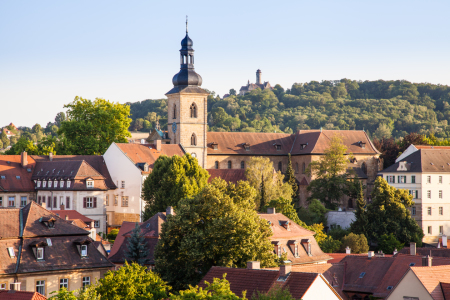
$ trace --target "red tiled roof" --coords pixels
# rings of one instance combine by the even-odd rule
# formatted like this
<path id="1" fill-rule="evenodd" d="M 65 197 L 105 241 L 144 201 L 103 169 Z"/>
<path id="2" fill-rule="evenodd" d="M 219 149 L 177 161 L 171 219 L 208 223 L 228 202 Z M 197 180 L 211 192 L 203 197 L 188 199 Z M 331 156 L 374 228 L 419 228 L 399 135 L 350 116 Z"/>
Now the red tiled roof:
<path id="1" fill-rule="evenodd" d="M 119 232 L 116 238 L 110 251 L 110 257 L 114 255 L 119 249 L 123 243 L 125 239 L 124 233 L 128 232 L 134 228 L 135 224 L 135 222 L 130 222 L 124 221 L 121 226 L 119 230 Z"/>
<path id="2" fill-rule="evenodd" d="M 31 179 L 32 175 L 32 171 L 35 165 L 35 161 L 28 155 L 27 162 L 28 160 L 28 164 L 26 168 L 22 167 L 21 162 L 21 155 L 0 155 L 0 191 L 11 192 L 34 192 L 34 185 Z M 16 176 L 20 176 L 20 179 L 17 179 Z M 3 175 L 6 179 L 1 179 Z M 27 169 L 32 170 L 28 173 Z"/>
<path id="3" fill-rule="evenodd" d="M 416 248 L 416 255 L 419 255 L 420 257 L 424 256 L 429 255 L 435 258 L 436 257 L 445 257 L 450 258 L 450 248 L 441 248 L 423 247 L 420 247 Z M 406 247 L 401 250 L 400 250 L 398 255 L 403 254 L 410 254 L 410 247 Z"/>
<path id="4" fill-rule="evenodd" d="M 146 144 L 124 143 L 115 143 L 119 148 L 135 165 L 138 163 L 148 163 L 149 167 L 149 172 L 140 171 L 144 174 L 150 173 L 153 168 L 155 162 L 160 155 L 173 156 L 175 155 L 182 156 L 185 154 L 182 148 L 179 144 L 161 144 L 161 151 L 158 151 L 154 145 Z"/>
<path id="5" fill-rule="evenodd" d="M 0 290 L 0 299 L 17 300 L 46 300 L 47 298 L 39 293 L 35 292 L 24 291 L 4 290 Z"/>
<path id="6" fill-rule="evenodd" d="M 450 146 L 439 146 L 423 145 L 413 145 L 418 149 L 440 149 L 445 150 L 450 149 Z"/>
<path id="7" fill-rule="evenodd" d="M 69 220 L 73 220 L 77 219 L 81 220 L 87 225 L 88 225 L 95 220 L 89 218 L 75 210 L 51 210 L 51 212 L 59 216 L 60 218 L 65 219 L 65 215 L 66 217 L 67 215 Z"/>
<path id="8" fill-rule="evenodd" d="M 444 299 L 446 300 L 450 300 L 450 283 L 446 283 L 442 282 L 440 283 L 442 291 L 442 292 L 444 296 Z"/>
<path id="9" fill-rule="evenodd" d="M 0 211 L 0 239 L 14 237 L 18 237 L 20 233 L 20 229 L 19 218 L 20 210 L 16 208 L 1 208 Z"/>
<path id="10" fill-rule="evenodd" d="M 227 182 L 231 182 L 235 184 L 240 180 L 245 181 L 246 179 L 245 173 L 245 169 L 207 169 L 207 170 L 211 176 L 210 176 L 208 180 L 209 184 L 214 178 L 221 178 Z"/>
<path id="11" fill-rule="evenodd" d="M 441 288 L 440 281 L 448 281 L 448 278 L 450 278 L 450 268 L 449 264 L 444 266 L 420 267 L 411 267 L 411 269 L 432 297 L 432 299 L 437 300 L 445 300 L 443 292 Z"/>

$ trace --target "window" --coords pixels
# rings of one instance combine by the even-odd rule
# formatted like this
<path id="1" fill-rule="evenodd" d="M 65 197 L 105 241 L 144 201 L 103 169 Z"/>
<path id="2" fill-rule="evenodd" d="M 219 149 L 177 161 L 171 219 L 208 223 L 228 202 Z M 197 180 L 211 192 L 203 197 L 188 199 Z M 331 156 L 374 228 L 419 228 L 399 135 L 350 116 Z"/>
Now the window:
<path id="1" fill-rule="evenodd" d="M 67 188 L 70 188 L 71 183 L 68 179 L 67 184 Z"/>
<path id="2" fill-rule="evenodd" d="M 282 171 L 282 163 L 281 160 L 278 164 L 278 171 Z"/>
<path id="3" fill-rule="evenodd" d="M 15 256 L 14 248 L 12 247 L 8 247 L 7 250 L 8 248 L 8 253 L 10 257 L 10 258 L 14 258 Z"/>
<path id="4" fill-rule="evenodd" d="M 37 281 L 36 282 L 36 292 L 41 293 L 39 294 L 45 295 L 45 280 L 39 280 Z"/>
<path id="5" fill-rule="evenodd" d="M 197 156 L 197 154 L 195 153 L 191 153 L 191 156 L 194 158 L 198 157 Z"/>
<path id="6" fill-rule="evenodd" d="M 15 207 L 15 196 L 12 196 L 8 197 L 8 206 L 11 207 Z"/>
<path id="7" fill-rule="evenodd" d="M 432 215 L 432 209 L 433 208 L 429 207 L 427 208 L 428 214 L 428 215 Z"/>
<path id="8" fill-rule="evenodd" d="M 26 206 L 27 202 L 27 197 L 25 196 L 21 196 L 21 201 L 20 206 L 22 207 Z"/>
<path id="9" fill-rule="evenodd" d="M 232 167 L 232 162 L 230 161 L 228 161 L 227 166 L 228 164 L 228 169 L 231 169 Z"/>
<path id="10" fill-rule="evenodd" d="M 281 247 L 279 244 L 277 247 L 277 253 L 278 257 L 281 257 L 282 256 Z"/>
<path id="11" fill-rule="evenodd" d="M 83 200 L 83 208 L 96 208 L 97 206 L 97 198 L 95 197 L 84 197 Z"/>
<path id="12" fill-rule="evenodd" d="M 439 226 L 439 234 L 442 235 L 443 233 L 443 226 Z"/>
<path id="13" fill-rule="evenodd" d="M 410 263 L 409 266 L 412 267 L 410 266 L 415 266 L 415 263 Z"/>
<path id="14" fill-rule="evenodd" d="M 197 118 L 197 107 L 195 103 L 192 103 L 190 107 L 190 117 L 193 118 Z"/>
<path id="15" fill-rule="evenodd" d="M 6 288 L 7 283 L 0 283 L 0 290 L 5 290 Z"/>
<path id="16" fill-rule="evenodd" d="M 121 188 L 125 188 L 125 181 L 121 181 Z"/>
<path id="17" fill-rule="evenodd" d="M 62 179 L 60 182 L 60 188 L 63 188 L 64 186 L 64 182 Z"/>
<path id="18" fill-rule="evenodd" d="M 118 197 L 120 196 L 116 195 L 114 197 L 114 206 L 117 206 L 118 204 Z"/>
<path id="19" fill-rule="evenodd" d="M 442 176 L 439 176 L 439 183 L 442 184 Z"/>
<path id="20" fill-rule="evenodd" d="M 359 278 L 363 278 L 364 277 L 366 273 L 364 272 L 362 272 L 359 277 Z"/>
<path id="21" fill-rule="evenodd" d="M 44 248 L 40 247 L 37 248 L 36 256 L 38 260 L 43 260 L 44 258 Z"/>
<path id="22" fill-rule="evenodd" d="M 443 207 L 439 207 L 439 215 L 443 215 Z"/>
<path id="23" fill-rule="evenodd" d="M 245 162 L 243 161 L 241 161 L 241 169 L 245 169 Z"/>
<path id="24" fill-rule="evenodd" d="M 294 253 L 295 257 L 296 257 L 300 256 L 298 254 L 298 244 L 295 244 L 294 249 Z"/>
<path id="25" fill-rule="evenodd" d="M 386 179 L 388 183 L 395 183 L 395 176 L 388 175 L 390 176 L 386 176 Z"/>
<path id="26" fill-rule="evenodd" d="M 432 234 L 432 226 L 428 226 L 428 234 Z"/>
<path id="27" fill-rule="evenodd" d="M 47 183 L 47 181 L 43 181 L 43 188 L 45 188 Z"/>
<path id="28" fill-rule="evenodd" d="M 195 133 L 192 133 L 191 138 L 191 146 L 196 146 L 196 137 Z"/>
<path id="29" fill-rule="evenodd" d="M 58 186 L 58 181 L 56 180 L 54 180 L 54 187 L 57 188 Z"/>
<path id="30" fill-rule="evenodd" d="M 427 198 L 431 199 L 431 190 L 428 190 L 427 193 Z"/>
<path id="31" fill-rule="evenodd" d="M 63 288 L 69 289 L 68 288 L 68 279 L 66 278 L 61 278 L 60 281 L 60 289 Z"/>
<path id="32" fill-rule="evenodd" d="M 411 183 L 416 183 L 415 179 L 416 179 L 415 175 L 412 175 L 411 178 Z"/>
<path id="33" fill-rule="evenodd" d="M 93 180 L 90 180 L 86 181 L 86 187 L 89 188 L 93 188 L 94 186 L 94 181 Z"/>
<path id="34" fill-rule="evenodd" d="M 367 167 L 365 163 L 364 162 L 361 164 L 361 168 L 364 174 L 367 174 Z"/>
<path id="35" fill-rule="evenodd" d="M 105 205 L 108 206 L 109 206 L 109 195 L 106 195 L 106 198 L 105 203 L 106 201 Z"/>
<path id="36" fill-rule="evenodd" d="M 405 296 L 404 295 L 403 300 L 419 300 L 419 298 L 417 297 L 413 297 Z"/>
<path id="37" fill-rule="evenodd" d="M 86 257 L 87 255 L 87 245 L 81 245 L 81 255 L 82 257 Z"/>
<path id="38" fill-rule="evenodd" d="M 174 104 L 173 109 L 173 119 L 176 119 L 176 104 Z"/>
<path id="39" fill-rule="evenodd" d="M 52 186 L 52 182 L 50 179 L 48 182 L 48 187 L 51 188 Z"/>
<path id="40" fill-rule="evenodd" d="M 39 188 L 41 185 L 41 181 L 37 181 L 37 187 Z"/>
<path id="41" fill-rule="evenodd" d="M 299 167 L 298 163 L 296 163 L 295 168 L 295 173 L 299 173 Z"/>
<path id="42" fill-rule="evenodd" d="M 416 208 L 414 205 L 412 208 L 412 215 L 415 216 L 416 214 Z"/>
<path id="43" fill-rule="evenodd" d="M 276 145 L 276 150 L 279 151 L 281 150 L 281 145 Z"/>
<path id="44" fill-rule="evenodd" d="M 66 209 L 69 209 L 70 207 L 70 198 L 68 195 L 66 198 Z"/>
<path id="45" fill-rule="evenodd" d="M 122 207 L 128 207 L 128 196 L 122 196 Z"/>
<path id="46" fill-rule="evenodd" d="M 3 207 L 3 199 L 4 198 L 0 197 L 0 207 Z"/>
<path id="47" fill-rule="evenodd" d="M 82 287 L 84 288 L 89 285 L 90 285 L 90 277 L 83 277 L 82 283 Z"/>
<path id="48" fill-rule="evenodd" d="M 443 191 L 441 190 L 439 190 L 439 198 L 442 199 L 443 197 Z"/>
<path id="49" fill-rule="evenodd" d="M 57 208 L 57 199 L 56 195 L 53 199 L 53 207 L 56 208 Z"/>
<path id="50" fill-rule="evenodd" d="M 427 183 L 431 183 L 431 176 L 427 176 Z"/>
<path id="51" fill-rule="evenodd" d="M 94 226 L 95 228 L 99 228 L 100 226 L 100 221 L 96 220 L 94 222 Z"/>
<path id="52" fill-rule="evenodd" d="M 398 183 L 406 183 L 406 176 L 398 176 Z"/>
<path id="53" fill-rule="evenodd" d="M 305 174 L 306 172 L 306 164 L 304 161 L 302 164 L 302 174 Z"/>
<path id="54" fill-rule="evenodd" d="M 349 199 L 348 202 L 348 206 L 349 208 L 353 208 L 353 199 Z"/>
<path id="55" fill-rule="evenodd" d="M 219 169 L 219 162 L 217 161 L 215 161 L 215 169 Z"/>

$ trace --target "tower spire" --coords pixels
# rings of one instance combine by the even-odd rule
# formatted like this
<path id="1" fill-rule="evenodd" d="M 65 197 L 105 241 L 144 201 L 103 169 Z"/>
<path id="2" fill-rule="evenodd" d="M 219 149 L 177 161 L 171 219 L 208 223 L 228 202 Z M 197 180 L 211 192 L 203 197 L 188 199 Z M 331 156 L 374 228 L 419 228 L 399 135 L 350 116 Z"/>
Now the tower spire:
<path id="1" fill-rule="evenodd" d="M 188 33 L 188 17 L 186 14 L 186 33 Z"/>

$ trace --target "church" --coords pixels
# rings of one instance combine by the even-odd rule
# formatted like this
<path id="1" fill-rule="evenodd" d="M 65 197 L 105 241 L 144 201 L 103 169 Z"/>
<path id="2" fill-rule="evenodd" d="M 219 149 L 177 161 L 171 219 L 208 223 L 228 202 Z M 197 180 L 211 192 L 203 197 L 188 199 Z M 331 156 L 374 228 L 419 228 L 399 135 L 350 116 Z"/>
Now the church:
<path id="1" fill-rule="evenodd" d="M 375 148 L 367 134 L 363 131 L 357 130 L 300 130 L 293 134 L 279 133 L 227 132 L 207 132 L 207 100 L 208 92 L 201 88 L 202 78 L 194 69 L 194 55 L 193 42 L 186 29 L 186 35 L 181 42 L 180 59 L 180 70 L 172 79 L 173 87 L 166 95 L 168 99 L 168 132 L 162 132 L 159 128 L 152 131 L 147 140 L 150 144 L 162 143 L 179 144 L 184 151 L 197 158 L 200 165 L 209 171 L 212 177 L 220 177 L 229 181 L 236 181 L 245 178 L 245 169 L 248 162 L 253 156 L 262 156 L 267 157 L 271 160 L 276 171 L 285 172 L 288 164 L 288 155 L 290 154 L 298 183 L 301 202 L 306 199 L 306 188 L 312 179 L 305 174 L 305 170 L 312 161 L 320 159 L 324 152 L 329 146 L 331 138 L 335 135 L 340 135 L 348 150 L 355 157 L 348 164 L 369 189 L 382 167 L 379 151 Z M 343 207 L 354 208 L 350 200 L 345 200 L 349 203 L 343 203 Z"/>

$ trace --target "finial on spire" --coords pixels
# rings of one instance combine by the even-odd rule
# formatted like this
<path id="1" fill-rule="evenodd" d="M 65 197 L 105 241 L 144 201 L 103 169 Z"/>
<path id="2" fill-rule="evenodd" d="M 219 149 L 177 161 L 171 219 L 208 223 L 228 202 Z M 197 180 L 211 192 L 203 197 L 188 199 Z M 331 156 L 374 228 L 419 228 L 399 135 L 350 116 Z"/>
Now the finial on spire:
<path id="1" fill-rule="evenodd" d="M 188 17 L 186 14 L 186 33 L 188 33 Z"/>

